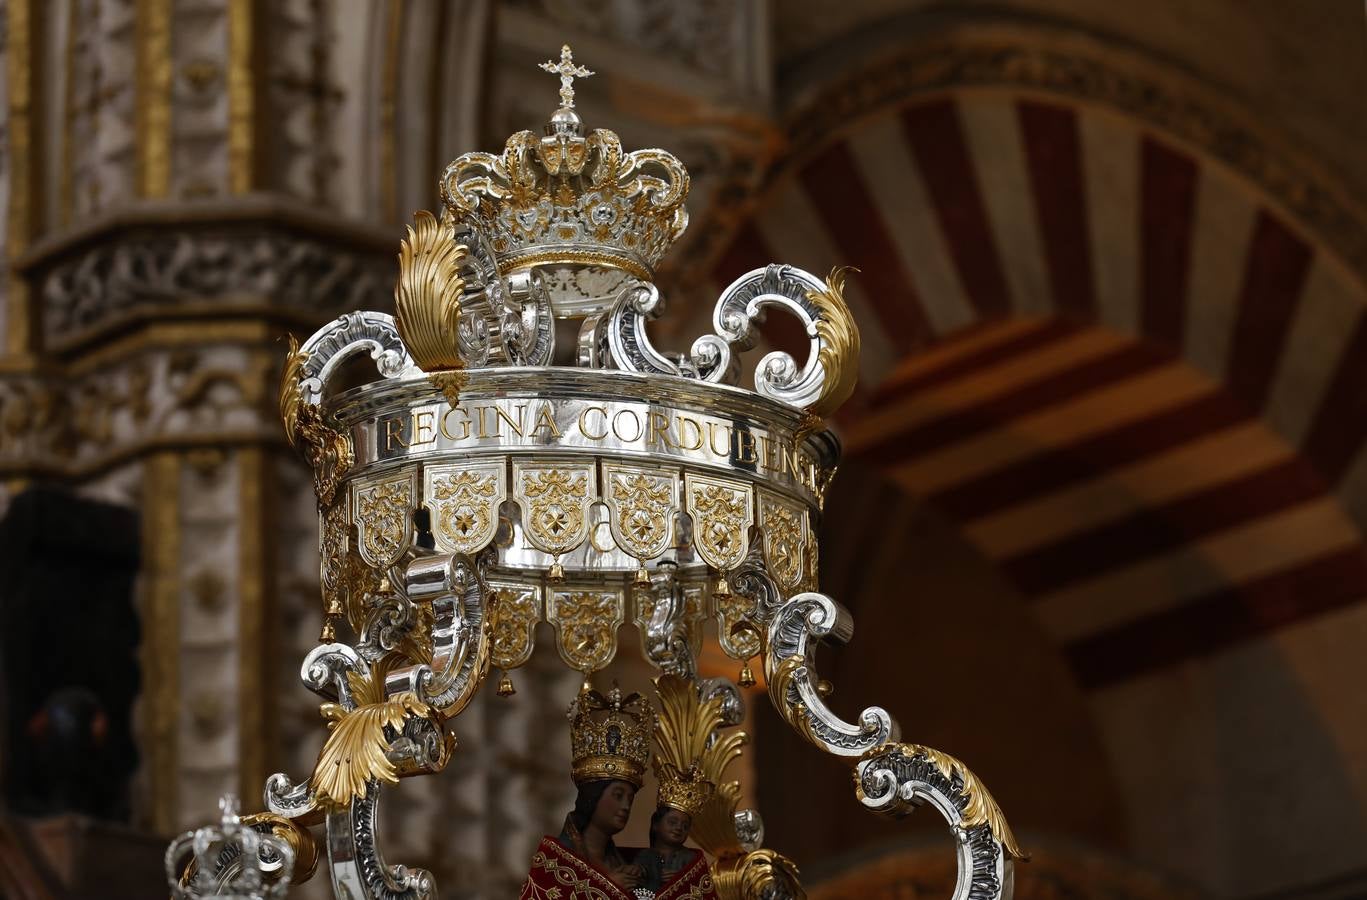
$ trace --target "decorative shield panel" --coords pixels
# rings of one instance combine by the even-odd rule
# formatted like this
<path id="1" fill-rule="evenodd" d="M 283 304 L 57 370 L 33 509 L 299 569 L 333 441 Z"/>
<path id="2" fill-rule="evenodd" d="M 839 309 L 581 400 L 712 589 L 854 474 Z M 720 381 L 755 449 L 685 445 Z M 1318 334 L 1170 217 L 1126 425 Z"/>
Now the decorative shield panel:
<path id="1" fill-rule="evenodd" d="M 787 596 L 796 593 L 801 586 L 809 536 L 806 510 L 798 503 L 767 491 L 761 491 L 759 503 L 760 528 L 763 534 L 764 555 L 770 573 Z"/>
<path id="2" fill-rule="evenodd" d="M 394 564 L 411 543 L 412 535 L 411 515 L 416 503 L 416 473 L 410 472 L 397 475 L 355 482 L 351 488 L 352 519 L 357 528 L 359 539 L 358 550 L 365 561 L 376 568 L 385 569 Z"/>
<path id="3" fill-rule="evenodd" d="M 568 588 L 549 592 L 547 600 L 546 619 L 555 627 L 560 655 L 571 667 L 586 673 L 603 668 L 614 658 L 617 648 L 617 630 L 625 620 L 625 600 L 623 592 L 597 589 Z"/>
<path id="4" fill-rule="evenodd" d="M 733 659 L 747 660 L 759 654 L 763 648 L 760 632 L 753 626 L 739 627 L 755 609 L 756 601 L 754 597 L 736 592 L 713 594 L 715 600 L 719 643 L 725 653 Z"/>
<path id="5" fill-rule="evenodd" d="M 539 550 L 550 554 L 559 555 L 574 549 L 588 537 L 589 508 L 596 498 L 596 471 L 593 464 L 579 461 L 515 460 L 513 465 L 514 499 L 522 509 L 525 531 L 528 541 Z"/>
<path id="6" fill-rule="evenodd" d="M 540 618 L 541 606 L 539 589 L 522 584 L 490 580 L 488 584 L 490 601 L 489 614 L 491 661 L 494 666 L 508 670 L 524 665 L 534 650 L 534 629 Z"/>
<path id="7" fill-rule="evenodd" d="M 615 541 L 623 550 L 642 561 L 658 556 L 669 547 L 673 534 L 673 516 L 677 506 L 676 485 L 677 470 L 663 473 L 655 469 L 604 462 L 603 466 L 604 498 L 610 512 L 610 526 Z"/>
<path id="8" fill-rule="evenodd" d="M 437 548 L 445 552 L 457 552 L 473 555 L 491 542 L 497 529 L 499 505 L 506 499 L 506 465 L 503 459 L 464 464 L 429 466 L 424 470 L 424 500 L 431 514 L 431 529 Z"/>
<path id="9" fill-rule="evenodd" d="M 753 499 L 753 487 L 748 483 L 690 473 L 685 473 L 685 508 L 694 521 L 694 545 L 700 557 L 711 566 L 721 571 L 732 569 L 742 561 L 747 551 L 749 531 L 754 522 Z"/>

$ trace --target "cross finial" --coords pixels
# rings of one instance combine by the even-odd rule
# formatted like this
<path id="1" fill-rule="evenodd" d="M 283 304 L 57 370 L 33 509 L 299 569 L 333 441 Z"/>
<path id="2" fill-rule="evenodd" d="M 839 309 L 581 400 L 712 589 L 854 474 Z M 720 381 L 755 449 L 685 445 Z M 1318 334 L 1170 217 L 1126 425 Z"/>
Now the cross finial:
<path id="1" fill-rule="evenodd" d="M 574 99 L 573 78 L 578 77 L 582 78 L 595 74 L 583 66 L 574 64 L 570 46 L 566 43 L 562 48 L 559 61 L 548 61 L 540 64 L 540 68 L 551 74 L 556 74 L 560 76 L 561 86 L 559 92 L 562 108 L 569 109 L 574 109 Z"/>

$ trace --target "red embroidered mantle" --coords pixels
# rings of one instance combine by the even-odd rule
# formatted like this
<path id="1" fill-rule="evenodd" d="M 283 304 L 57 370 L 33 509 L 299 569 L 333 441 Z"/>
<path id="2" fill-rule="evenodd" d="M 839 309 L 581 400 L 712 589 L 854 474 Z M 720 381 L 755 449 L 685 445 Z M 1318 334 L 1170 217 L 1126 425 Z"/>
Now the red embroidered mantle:
<path id="1" fill-rule="evenodd" d="M 527 880 L 518 900 L 638 900 L 633 893 L 614 882 L 603 872 L 562 845 L 552 837 L 545 836 L 533 856 Z M 667 884 L 656 896 L 656 900 L 717 900 L 709 867 L 703 854 L 698 853 L 694 861 Z"/>

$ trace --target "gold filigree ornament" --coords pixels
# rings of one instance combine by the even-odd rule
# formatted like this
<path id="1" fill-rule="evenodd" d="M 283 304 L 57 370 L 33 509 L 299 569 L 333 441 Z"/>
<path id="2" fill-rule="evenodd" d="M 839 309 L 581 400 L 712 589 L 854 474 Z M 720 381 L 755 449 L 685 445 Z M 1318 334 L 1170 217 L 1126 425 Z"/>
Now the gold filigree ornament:
<path id="1" fill-rule="evenodd" d="M 677 506 L 674 473 L 665 474 L 645 468 L 608 463 L 604 463 L 605 501 L 610 513 L 609 521 L 612 534 L 618 546 L 637 559 L 641 567 L 637 576 L 637 583 L 650 584 L 644 562 L 660 555 L 669 547 L 673 534 L 673 518 Z"/>
<path id="2" fill-rule="evenodd" d="M 768 491 L 761 491 L 759 503 L 759 522 L 763 537 L 764 555 L 770 572 L 785 594 L 795 593 L 801 587 L 810 537 L 806 510 L 799 504 Z"/>
<path id="3" fill-rule="evenodd" d="M 806 297 L 819 311 L 814 326 L 819 343 L 817 358 L 825 373 L 825 380 L 817 399 L 806 410 L 819 419 L 825 419 L 834 413 L 853 393 L 859 375 L 860 336 L 854 317 L 842 296 L 847 272 L 859 270 L 849 267 L 834 267 L 825 280 L 825 289 L 806 291 Z"/>
<path id="4" fill-rule="evenodd" d="M 320 509 L 319 520 L 320 583 L 323 605 L 324 621 L 320 635 L 320 643 L 329 643 L 335 640 L 335 623 L 346 611 L 347 582 L 346 571 L 351 529 L 347 514 L 347 504 L 339 502 Z"/>
<path id="5" fill-rule="evenodd" d="M 557 558 L 548 575 L 552 581 L 562 580 L 564 572 L 557 557 L 578 547 L 588 538 L 589 509 L 596 495 L 596 469 L 592 464 L 570 461 L 562 462 L 515 460 L 513 465 L 514 499 L 522 509 L 525 533 L 529 542 L 536 548 Z"/>
<path id="6" fill-rule="evenodd" d="M 431 529 L 437 548 L 443 551 L 473 555 L 493 541 L 498 524 L 498 509 L 507 496 L 505 461 L 499 459 L 491 462 L 475 462 L 427 467 L 424 471 L 424 496 L 431 515 Z"/>
<path id="7" fill-rule="evenodd" d="M 354 465 L 354 454 L 350 436 L 329 426 L 324 422 L 320 407 L 304 402 L 302 386 L 304 370 L 309 354 L 301 349 L 296 338 L 289 334 L 286 361 L 282 376 L 279 400 L 279 410 L 288 442 L 300 453 L 314 472 L 316 494 L 321 505 L 330 505 L 342 480 Z"/>
<path id="8" fill-rule="evenodd" d="M 395 288 L 396 324 L 400 335 L 414 362 L 426 372 L 459 369 L 465 364 L 459 353 L 457 339 L 461 309 L 460 300 L 465 284 L 460 272 L 469 255 L 468 248 L 456 241 L 449 213 L 443 212 L 441 222 L 427 210 L 416 212 L 414 225 L 407 227 L 407 238 L 402 241 L 398 257 L 400 272 Z"/>
<path id="9" fill-rule="evenodd" d="M 866 753 L 864 759 L 894 752 L 910 760 L 919 755 L 932 765 L 947 782 L 961 784 L 960 791 L 966 801 L 962 809 L 962 827 L 966 829 L 986 825 L 996 839 L 1001 842 L 1004 852 L 1016 859 L 1029 860 L 1029 854 L 1022 850 L 1001 809 L 984 784 L 964 763 L 947 753 L 918 744 L 885 744 Z M 862 780 L 856 774 L 855 783 L 857 795 L 861 802 L 865 799 Z"/>
<path id="10" fill-rule="evenodd" d="M 538 589 L 515 583 L 502 583 L 490 580 L 489 584 L 490 608 L 489 618 L 490 626 L 491 663 L 504 671 L 522 666 L 529 660 L 534 648 L 534 629 L 540 618 L 541 606 Z"/>
<path id="11" fill-rule="evenodd" d="M 721 572 L 734 568 L 743 560 L 748 548 L 748 533 L 754 522 L 753 487 L 747 483 L 686 472 L 685 477 L 685 507 L 694 522 L 693 541 L 698 555 L 709 565 Z"/>
<path id="12" fill-rule="evenodd" d="M 371 668 L 368 678 L 352 670 L 346 675 L 356 706 L 350 710 L 337 703 L 323 703 L 319 710 L 329 722 L 330 734 L 320 753 L 310 783 L 319 804 L 331 808 L 344 807 L 354 799 L 366 796 L 370 780 L 397 784 L 400 771 L 387 755 L 393 740 L 389 733 L 397 733 L 408 717 L 428 717 L 439 730 L 441 725 L 434 711 L 409 691 L 387 700 L 384 696 L 384 683 L 389 667 L 382 661 Z M 443 746 L 443 757 L 439 764 L 443 766 L 453 748 L 453 738 L 447 733 Z"/>
<path id="13" fill-rule="evenodd" d="M 413 530 L 410 516 L 416 504 L 416 473 L 410 473 L 356 482 L 351 486 L 352 518 L 358 530 L 358 549 L 363 559 L 371 565 L 383 571 L 396 563 L 411 543 Z"/>
<path id="14" fill-rule="evenodd" d="M 625 599 L 620 591 L 592 589 L 551 590 L 547 599 L 546 618 L 556 629 L 558 649 L 567 664 L 586 675 L 603 668 L 614 658 L 617 648 L 617 631 L 625 620 Z"/>
<path id="15" fill-rule="evenodd" d="M 763 646 L 759 631 L 748 620 L 755 609 L 756 601 L 752 596 L 728 591 L 713 595 L 717 620 L 719 644 L 728 656 L 737 660 L 747 661 L 761 652 Z M 754 685 L 753 674 L 747 683 L 743 687 Z"/>

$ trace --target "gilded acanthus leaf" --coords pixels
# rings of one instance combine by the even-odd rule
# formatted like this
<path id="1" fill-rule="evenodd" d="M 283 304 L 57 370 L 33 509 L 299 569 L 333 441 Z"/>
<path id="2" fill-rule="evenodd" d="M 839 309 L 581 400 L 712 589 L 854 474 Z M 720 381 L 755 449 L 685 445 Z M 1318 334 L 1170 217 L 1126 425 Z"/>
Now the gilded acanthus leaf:
<path id="1" fill-rule="evenodd" d="M 963 826 L 969 828 L 985 824 L 1011 857 L 1028 860 L 1029 855 L 1022 851 L 999 806 L 986 787 L 968 767 L 951 755 L 921 745 L 907 744 L 900 747 L 907 757 L 921 755 L 937 769 L 941 775 L 952 782 L 957 774 L 962 783 L 962 792 L 967 802 L 963 810 Z"/>
<path id="2" fill-rule="evenodd" d="M 296 339 L 290 334 L 288 351 L 280 388 L 279 405 L 283 425 L 289 443 L 298 450 L 314 471 L 316 493 L 323 507 L 331 505 L 339 485 L 355 461 L 350 435 L 333 429 L 325 423 L 318 406 L 305 402 L 302 385 L 305 364 L 310 355 L 300 348 Z"/>
<path id="3" fill-rule="evenodd" d="M 289 334 L 287 356 L 280 387 L 279 408 L 287 439 L 292 447 L 298 447 L 300 410 L 303 404 L 301 381 L 303 377 L 303 369 L 308 357 L 307 353 L 300 350 L 300 346 L 293 334 Z"/>
<path id="4" fill-rule="evenodd" d="M 415 217 L 415 225 L 407 228 L 407 237 L 401 244 L 399 255 L 400 274 L 395 289 L 396 326 L 414 361 L 425 371 L 456 369 L 465 365 L 458 352 L 458 331 L 461 295 L 465 284 L 459 272 L 468 255 L 468 248 L 456 242 L 453 229 L 445 217 L 440 221 L 429 212 L 420 210 Z"/>
<path id="5" fill-rule="evenodd" d="M 825 381 L 819 396 L 808 408 L 809 412 L 822 418 L 829 417 L 851 396 L 858 378 L 860 347 L 860 335 L 852 314 L 842 296 L 847 271 L 856 271 L 849 267 L 835 267 L 827 277 L 825 290 L 806 292 L 807 299 L 819 308 L 820 314 L 814 325 L 819 341 L 818 359 L 825 372 Z"/>
<path id="6" fill-rule="evenodd" d="M 387 700 L 383 697 L 385 679 L 389 666 L 382 663 L 372 667 L 368 678 L 351 670 L 346 677 L 356 705 L 351 711 L 336 703 L 323 703 L 319 710 L 329 722 L 330 734 L 321 751 L 311 779 L 311 786 L 320 804 L 339 808 L 366 794 L 368 782 L 372 779 L 397 784 L 398 772 L 386 755 L 391 743 L 386 729 L 398 731 L 408 715 L 425 716 L 430 714 L 430 708 L 409 691 Z"/>

